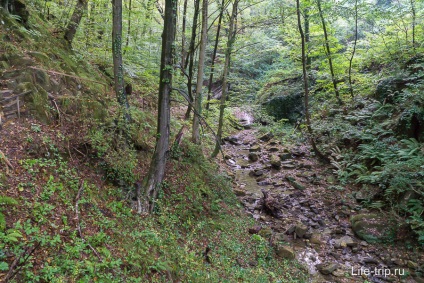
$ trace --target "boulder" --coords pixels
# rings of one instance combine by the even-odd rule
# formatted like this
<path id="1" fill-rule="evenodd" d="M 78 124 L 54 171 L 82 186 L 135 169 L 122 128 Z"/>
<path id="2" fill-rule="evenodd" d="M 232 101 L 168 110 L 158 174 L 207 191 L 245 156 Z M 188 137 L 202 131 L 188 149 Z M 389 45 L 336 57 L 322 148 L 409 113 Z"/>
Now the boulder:
<path id="1" fill-rule="evenodd" d="M 297 223 L 295 227 L 295 231 L 294 231 L 299 238 L 305 237 L 304 236 L 307 232 L 308 231 L 308 227 L 305 225 L 301 223 Z"/>
<path id="2" fill-rule="evenodd" d="M 339 264 L 337 263 L 327 263 L 325 264 L 320 264 L 316 265 L 316 267 L 322 274 L 327 275 L 328 275 L 335 271 L 339 266 Z"/>
<path id="3" fill-rule="evenodd" d="M 294 123 L 300 118 L 304 115 L 303 93 L 299 92 L 300 93 L 292 93 L 275 97 L 264 103 L 265 109 L 268 114 L 272 116 L 277 120 L 288 119 L 289 122 Z"/>
<path id="4" fill-rule="evenodd" d="M 350 220 L 352 225 L 352 229 L 357 236 L 363 240 L 367 241 L 369 243 L 385 242 L 389 242 L 393 240 L 397 229 L 396 222 L 391 219 L 388 219 L 387 215 L 380 214 L 374 213 L 368 214 L 360 214 L 353 216 Z"/>
<path id="5" fill-rule="evenodd" d="M 289 246 L 280 244 L 276 244 L 275 249 L 276 255 L 281 258 L 286 259 L 295 259 L 295 253 L 293 249 Z"/>
<path id="6" fill-rule="evenodd" d="M 270 164 L 271 164 L 273 168 L 278 169 L 280 169 L 281 165 L 281 161 L 279 157 L 276 155 L 271 155 L 270 160 Z"/>
<path id="7" fill-rule="evenodd" d="M 250 154 L 249 152 L 248 159 L 253 162 L 254 162 L 258 161 L 259 157 L 258 154 L 257 154 L 253 152 L 251 152 Z"/>

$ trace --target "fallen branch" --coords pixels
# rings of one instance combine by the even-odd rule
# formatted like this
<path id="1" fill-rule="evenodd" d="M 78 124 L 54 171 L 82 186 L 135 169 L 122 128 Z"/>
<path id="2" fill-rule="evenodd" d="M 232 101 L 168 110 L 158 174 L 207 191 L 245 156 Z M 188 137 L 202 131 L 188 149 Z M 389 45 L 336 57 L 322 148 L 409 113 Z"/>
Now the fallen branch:
<path id="1" fill-rule="evenodd" d="M 78 234 L 81 239 L 93 252 L 98 258 L 101 263 L 103 260 L 100 255 L 96 250 L 94 247 L 93 247 L 88 243 L 86 241 L 82 233 L 80 222 L 79 213 L 79 201 L 82 195 L 84 188 L 84 182 L 85 181 L 81 180 L 80 188 L 79 188 L 75 201 L 75 211 L 76 217 L 75 217 L 77 224 L 76 223 L 76 228 L 78 232 Z"/>
<path id="2" fill-rule="evenodd" d="M 3 160 L 5 162 L 6 166 L 6 174 L 10 173 L 9 172 L 9 167 L 12 171 L 14 168 L 13 166 L 3 152 L 0 149 L 0 160 Z"/>
<path id="3" fill-rule="evenodd" d="M 12 263 L 7 274 L 6 275 L 2 281 L 6 283 L 13 279 L 13 278 L 25 264 L 29 258 L 33 253 L 40 245 L 40 241 L 36 245 L 30 248 L 26 247 L 24 251 L 17 257 L 15 259 Z M 25 256 L 26 256 L 21 264 L 20 263 L 20 259 Z M 13 270 L 17 267 L 19 267 L 15 270 Z"/>

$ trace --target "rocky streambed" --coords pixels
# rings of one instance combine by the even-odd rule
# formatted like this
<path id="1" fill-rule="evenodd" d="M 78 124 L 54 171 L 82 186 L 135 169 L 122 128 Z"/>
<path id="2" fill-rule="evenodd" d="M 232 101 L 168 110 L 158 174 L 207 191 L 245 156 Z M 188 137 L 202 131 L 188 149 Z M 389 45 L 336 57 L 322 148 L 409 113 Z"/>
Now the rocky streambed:
<path id="1" fill-rule="evenodd" d="M 404 227 L 400 226 L 383 212 L 369 211 L 360 204 L 372 190 L 364 191 L 339 185 L 330 167 L 320 163 L 312 156 L 307 145 L 292 145 L 286 146 L 269 134 L 257 137 L 254 129 L 246 129 L 233 136 L 227 137 L 224 149 L 226 161 L 234 181 L 234 191 L 244 206 L 246 211 L 257 221 L 257 225 L 248 229 L 250 234 L 259 234 L 269 240 L 277 255 L 283 259 L 296 259 L 305 266 L 310 274 L 310 282 L 424 282 L 424 256 L 421 250 L 414 248 L 413 239 L 409 239 Z"/>

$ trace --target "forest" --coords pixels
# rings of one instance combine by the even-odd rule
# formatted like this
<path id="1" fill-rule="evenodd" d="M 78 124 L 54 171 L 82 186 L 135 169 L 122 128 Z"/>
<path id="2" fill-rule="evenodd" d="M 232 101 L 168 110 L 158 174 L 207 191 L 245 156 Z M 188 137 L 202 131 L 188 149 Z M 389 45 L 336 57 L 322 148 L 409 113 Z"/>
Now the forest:
<path id="1" fill-rule="evenodd" d="M 5 283 L 50 282 L 347 282 L 395 282 L 424 283 L 424 2 L 420 0 L 42 0 L 0 0 L 0 280 Z"/>

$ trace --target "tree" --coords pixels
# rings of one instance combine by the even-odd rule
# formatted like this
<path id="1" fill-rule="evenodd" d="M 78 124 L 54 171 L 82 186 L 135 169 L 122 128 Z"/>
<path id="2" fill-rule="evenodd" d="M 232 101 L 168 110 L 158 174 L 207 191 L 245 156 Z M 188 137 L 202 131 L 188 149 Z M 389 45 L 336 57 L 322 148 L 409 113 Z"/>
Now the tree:
<path id="1" fill-rule="evenodd" d="M 170 96 L 172 88 L 172 76 L 174 55 L 173 51 L 176 31 L 176 5 L 177 1 L 173 0 L 165 0 L 164 27 L 162 37 L 162 45 L 159 88 L 158 107 L 157 132 L 155 151 L 153 155 L 148 173 L 143 180 L 141 187 L 138 190 L 138 212 L 152 212 L 154 208 L 155 200 L 160 189 L 165 173 L 165 168 L 169 143 L 170 125 Z"/>
<path id="2" fill-rule="evenodd" d="M 211 97 L 212 85 L 214 74 L 215 66 L 215 62 L 218 46 L 220 33 L 222 20 L 224 10 L 224 6 L 225 0 L 222 0 L 220 7 L 220 12 L 218 22 L 217 30 L 216 34 L 214 47 L 211 60 L 211 71 L 208 84 L 208 94 L 207 99 L 206 110 L 209 110 L 210 101 Z"/>
<path id="3" fill-rule="evenodd" d="M 123 108 L 124 112 L 124 118 L 126 123 L 128 123 L 130 119 L 128 109 L 129 111 L 129 106 L 126 94 L 124 88 L 123 66 L 122 55 L 122 0 L 113 0 L 112 4 L 113 14 L 112 42 L 113 65 L 114 67 L 114 77 L 115 91 L 119 105 Z"/>
<path id="4" fill-rule="evenodd" d="M 307 65 L 305 35 L 302 28 L 300 10 L 300 0 L 296 0 L 296 7 L 297 15 L 298 29 L 300 34 L 301 40 L 301 54 L 303 79 L 304 95 L 304 101 L 305 111 L 306 125 L 310 138 L 311 145 L 313 149 L 317 156 L 324 160 L 328 162 L 328 158 L 325 157 L 319 150 L 316 145 L 315 141 L 313 137 L 313 133 L 311 125 L 309 109 L 309 89 L 308 82 Z"/>
<path id="5" fill-rule="evenodd" d="M 340 96 L 333 66 L 332 57 L 332 53 L 330 48 L 328 34 L 326 25 L 324 17 L 321 6 L 321 0 L 317 0 L 317 4 L 321 21 L 324 34 L 325 42 L 325 48 L 326 54 L 328 61 L 332 81 L 336 97 L 340 105 L 341 103 L 342 105 L 342 99 L 341 101 Z"/>
<path id="6" fill-rule="evenodd" d="M 227 97 L 228 88 L 228 76 L 231 56 L 233 45 L 235 41 L 235 35 L 236 37 L 235 29 L 235 25 L 237 16 L 237 12 L 239 0 L 234 0 L 231 17 L 230 18 L 230 22 L 227 45 L 225 55 L 225 59 L 223 76 L 222 81 L 223 79 L 222 93 L 220 103 L 220 110 L 216 142 L 215 148 L 211 156 L 213 159 L 217 156 L 221 148 L 222 131 L 224 119 L 224 115 L 225 105 Z"/>
<path id="7" fill-rule="evenodd" d="M 208 21 L 208 0 L 203 0 L 202 9 L 202 30 L 201 37 L 199 54 L 198 69 L 197 80 L 195 101 L 194 110 L 196 113 L 193 117 L 192 139 L 195 144 L 200 144 L 200 134 L 199 129 L 200 123 L 200 119 L 199 115 L 201 114 L 202 94 L 203 79 L 206 48 L 207 39 Z"/>
<path id="8" fill-rule="evenodd" d="M 357 42 L 358 38 L 358 0 L 355 0 L 355 37 L 354 41 L 353 48 L 350 59 L 349 60 L 349 67 L 348 72 L 349 88 L 350 94 L 353 99 L 354 95 L 352 81 L 352 65 L 356 49 Z"/>
<path id="9" fill-rule="evenodd" d="M 64 36 L 65 40 L 70 44 L 72 44 L 73 39 L 75 35 L 79 25 L 84 13 L 86 12 L 88 4 L 88 0 L 78 0 L 75 7 L 69 23 L 67 27 L 66 28 Z M 122 15 L 121 18 L 122 20 Z"/>
<path id="10" fill-rule="evenodd" d="M 194 0 L 195 2 L 194 1 L 195 8 L 193 16 L 192 33 L 190 41 L 190 45 L 189 49 L 185 63 L 184 70 L 186 70 L 188 66 L 187 85 L 187 91 L 189 100 L 189 104 L 187 110 L 185 114 L 185 120 L 189 119 L 192 107 L 193 100 L 192 89 L 192 83 L 194 71 L 194 61 L 196 36 L 197 35 L 196 31 L 199 12 L 200 0 Z"/>

